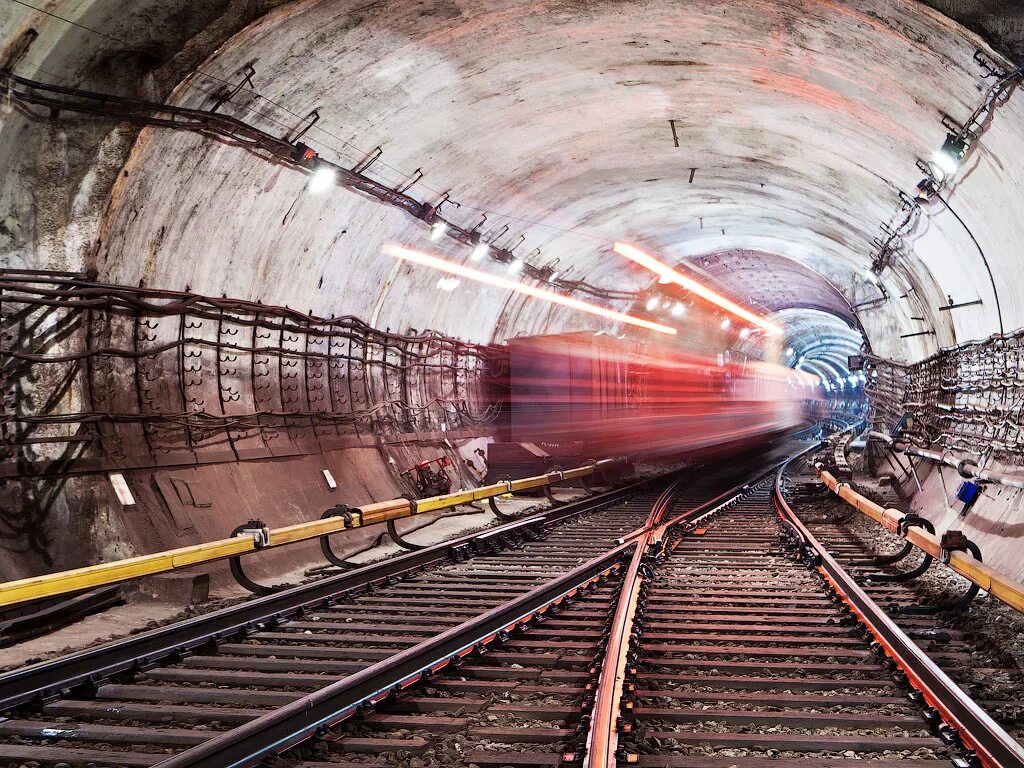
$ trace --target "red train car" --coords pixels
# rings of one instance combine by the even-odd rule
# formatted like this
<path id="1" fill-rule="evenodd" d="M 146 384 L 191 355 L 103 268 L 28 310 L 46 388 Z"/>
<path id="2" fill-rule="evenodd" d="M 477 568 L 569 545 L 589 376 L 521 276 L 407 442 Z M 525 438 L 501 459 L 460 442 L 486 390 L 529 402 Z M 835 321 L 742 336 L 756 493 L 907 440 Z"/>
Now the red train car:
<path id="1" fill-rule="evenodd" d="M 661 457 L 698 454 L 730 448 L 751 447 L 798 426 L 803 420 L 803 402 L 814 390 L 810 376 L 784 367 L 758 362 L 735 364 L 684 352 L 640 354 L 623 341 L 610 337 L 579 333 L 509 340 L 510 437 L 513 442 L 537 445 L 564 466 L 567 460 L 626 455 Z"/>

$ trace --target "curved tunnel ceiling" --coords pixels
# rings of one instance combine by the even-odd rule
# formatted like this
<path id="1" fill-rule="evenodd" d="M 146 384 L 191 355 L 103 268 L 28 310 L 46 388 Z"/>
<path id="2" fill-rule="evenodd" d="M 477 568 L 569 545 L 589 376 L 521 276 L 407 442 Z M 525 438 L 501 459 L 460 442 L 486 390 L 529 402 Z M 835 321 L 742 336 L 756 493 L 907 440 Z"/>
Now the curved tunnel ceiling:
<path id="1" fill-rule="evenodd" d="M 842 318 L 851 328 L 860 329 L 859 320 L 842 292 L 826 278 L 805 266 L 785 257 L 756 251 L 736 250 L 711 254 L 694 259 L 691 263 L 729 290 L 741 300 L 767 314 L 793 308 L 816 310 Z"/>
<path id="2" fill-rule="evenodd" d="M 862 279 L 884 225 L 898 219 L 898 193 L 911 192 L 921 176 L 915 160 L 932 155 L 945 138 L 942 116 L 966 120 L 988 86 L 974 52 L 1009 66 L 973 35 L 924 5 L 877 0 L 672 3 L 489 2 L 460 4 L 436 0 L 355 7 L 340 0 L 310 0 L 282 5 L 229 40 L 173 93 L 174 103 L 207 109 L 248 64 L 256 69 L 251 83 L 220 109 L 278 135 L 293 134 L 314 109 L 320 118 L 303 138 L 326 157 L 350 167 L 381 151 L 366 173 L 433 203 L 450 194 L 443 213 L 470 229 L 486 216 L 483 233 L 536 265 L 553 264 L 563 275 L 622 290 L 645 290 L 651 278 L 609 251 L 613 240 L 632 241 L 676 264 L 712 256 L 707 270 L 736 297 L 754 297 L 771 309 L 801 307 L 794 318 L 822 309 L 850 321 L 851 304 L 876 353 L 899 359 L 916 359 L 942 345 L 995 331 L 995 297 L 963 225 L 943 211 L 926 218 L 881 280 L 888 294 Z M 441 293 L 434 276 L 381 255 L 380 245 L 396 240 L 465 262 L 469 249 L 446 242 L 432 244 L 422 223 L 342 188 L 317 197 L 305 191 L 306 178 L 238 149 L 196 135 L 146 129 L 119 179 L 103 227 L 95 264 L 106 279 L 259 299 L 324 314 L 355 314 L 382 328 L 432 328 L 472 340 L 579 328 L 604 329 L 601 322 L 466 284 Z M 1024 289 L 1014 277 L 1024 223 L 1024 108 L 1018 96 L 1002 105 L 950 197 L 991 261 L 1007 330 L 1024 324 Z M 957 313 L 937 311 L 947 297 L 982 302 Z M 899 339 L 922 328 L 916 317 L 925 317 L 935 335 Z"/>

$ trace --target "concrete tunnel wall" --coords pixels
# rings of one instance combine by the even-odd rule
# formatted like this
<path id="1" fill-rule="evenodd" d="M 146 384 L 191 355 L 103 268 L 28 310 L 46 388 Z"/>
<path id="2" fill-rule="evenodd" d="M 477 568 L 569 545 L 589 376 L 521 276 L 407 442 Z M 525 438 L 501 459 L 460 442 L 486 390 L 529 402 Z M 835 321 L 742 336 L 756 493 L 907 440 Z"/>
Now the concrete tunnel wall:
<path id="1" fill-rule="evenodd" d="M 914 160 L 932 155 L 945 136 L 941 115 L 966 120 L 988 83 L 972 57 L 978 48 L 996 63 L 1009 64 L 980 38 L 923 3 L 851 2 L 571 3 L 391 3 L 365 8 L 334 0 L 275 3 L 120 3 L 53 0 L 40 7 L 102 34 L 9 3 L 0 16 L 0 58 L 24 76 L 208 109 L 218 88 L 253 62 L 255 94 L 245 90 L 223 110 L 281 136 L 315 107 L 322 119 L 306 138 L 324 156 L 350 166 L 379 144 L 384 154 L 368 173 L 395 185 L 421 167 L 425 176 L 412 190 L 428 200 L 452 193 L 444 215 L 471 226 L 486 212 L 485 235 L 497 235 L 530 262 L 616 289 L 647 290 L 651 280 L 609 252 L 612 239 L 636 242 L 679 264 L 744 249 L 785 257 L 838 288 L 850 305 L 874 299 L 878 290 L 862 278 L 882 223 L 894 221 L 899 190 L 910 194 L 921 175 Z M 339 187 L 320 197 L 304 191 L 305 178 L 240 150 L 199 136 L 71 118 L 59 124 L 31 123 L 15 112 L 0 122 L 0 167 L 5 168 L 0 253 L 6 266 L 76 270 L 92 266 L 103 280 L 259 300 L 323 314 L 355 314 L 379 329 L 429 329 L 480 343 L 523 333 L 607 329 L 603 322 L 463 283 L 451 292 L 438 291 L 436 275 L 398 264 L 378 250 L 385 241 L 404 242 L 466 261 L 465 247 L 428 243 L 424 224 Z M 892 268 L 881 274 L 890 299 L 857 315 L 875 354 L 914 361 L 943 346 L 997 331 L 992 289 L 970 237 L 947 212 L 929 215 Z M 949 199 L 981 244 L 993 268 L 1007 331 L 1024 325 L 1019 265 L 1024 193 L 1024 103 L 1017 95 L 1000 108 Z M 155 501 L 140 513 L 120 509 L 106 482 L 75 479 L 59 494 L 40 523 L 51 531 L 74 530 L 74 537 L 49 536 L 50 567 L 222 535 L 247 515 L 242 505 L 200 513 L 192 533 L 154 532 Z M 210 486 L 232 482 L 260 500 L 271 525 L 302 519 L 333 496 L 290 502 L 248 467 L 187 469 Z M 383 449 L 288 459 L 315 478 L 321 464 L 337 460 L 340 473 L 369 479 L 359 495 L 377 499 L 401 491 Z M 1020 51 L 1020 18 L 983 5 L 933 2 L 1013 55 Z M 947 297 L 984 303 L 955 313 L 937 311 Z M 436 454 L 437 444 L 406 445 L 404 459 Z M 38 552 L 27 551 L 12 568 L 38 570 Z M 130 479 L 145 500 L 152 478 L 142 471 Z M 930 326 L 936 335 L 900 339 Z M 747 282 L 763 275 L 750 266 Z"/>

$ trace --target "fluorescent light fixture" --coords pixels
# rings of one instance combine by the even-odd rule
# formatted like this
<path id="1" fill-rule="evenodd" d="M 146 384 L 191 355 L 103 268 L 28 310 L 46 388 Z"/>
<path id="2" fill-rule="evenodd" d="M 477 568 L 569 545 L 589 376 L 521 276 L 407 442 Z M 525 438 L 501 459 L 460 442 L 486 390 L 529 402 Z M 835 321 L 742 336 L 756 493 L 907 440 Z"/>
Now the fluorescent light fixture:
<path id="1" fill-rule="evenodd" d="M 656 297 L 650 297 L 647 301 L 645 306 L 648 312 L 652 311 L 656 309 L 659 303 L 659 299 Z"/>
<path id="2" fill-rule="evenodd" d="M 480 261 L 488 254 L 489 248 L 488 244 L 481 242 L 474 247 L 471 253 L 471 260 L 476 261 Z"/>
<path id="3" fill-rule="evenodd" d="M 320 167 L 312 174 L 307 183 L 307 189 L 312 193 L 317 194 L 325 192 L 335 185 L 336 179 L 336 172 L 333 168 L 327 167 Z"/>
<path id="4" fill-rule="evenodd" d="M 780 327 L 744 308 L 706 287 L 692 278 L 681 273 L 646 253 L 627 243 L 615 242 L 614 251 L 649 270 L 660 277 L 661 281 L 675 283 L 727 311 L 731 314 L 763 329 L 772 334 L 777 334 L 783 332 Z"/>
<path id="5" fill-rule="evenodd" d="M 785 351 L 786 356 L 790 356 L 794 355 L 795 351 L 792 347 L 787 347 Z"/>
<path id="6" fill-rule="evenodd" d="M 740 335 L 739 333 L 740 338 L 745 339 L 749 337 L 751 332 L 749 328 L 744 328 L 740 331 Z"/>
<path id="7" fill-rule="evenodd" d="M 579 311 L 670 335 L 677 335 L 677 330 L 668 326 L 609 309 L 545 289 L 538 288 L 484 272 L 394 244 L 385 244 L 381 250 L 388 255 L 482 283 L 568 307 Z"/>
<path id="8" fill-rule="evenodd" d="M 439 220 L 432 224 L 431 228 L 430 237 L 431 241 L 436 242 L 440 241 L 447 231 L 448 229 L 448 225 L 444 220 Z"/>
<path id="9" fill-rule="evenodd" d="M 731 324 L 730 318 L 726 317 L 721 322 L 720 327 L 724 330 L 729 328 Z"/>
<path id="10" fill-rule="evenodd" d="M 672 308 L 671 313 L 673 316 L 678 317 L 684 314 L 686 309 L 686 305 L 681 302 L 676 302 Z"/>
<path id="11" fill-rule="evenodd" d="M 522 268 L 523 263 L 517 259 L 513 258 L 509 263 L 507 269 L 508 274 L 514 275 L 520 272 Z"/>

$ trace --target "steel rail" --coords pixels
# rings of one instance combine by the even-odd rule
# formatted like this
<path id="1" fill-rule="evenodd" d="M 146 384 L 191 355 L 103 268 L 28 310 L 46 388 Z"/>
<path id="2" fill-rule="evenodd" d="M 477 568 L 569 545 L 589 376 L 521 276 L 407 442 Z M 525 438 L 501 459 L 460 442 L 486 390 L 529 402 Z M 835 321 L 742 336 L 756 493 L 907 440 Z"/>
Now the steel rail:
<path id="1" fill-rule="evenodd" d="M 623 688 L 628 668 L 628 654 L 643 577 L 641 569 L 657 531 L 664 530 L 655 528 L 677 492 L 682 481 L 677 481 L 667 488 L 656 502 L 628 565 L 612 619 L 611 630 L 599 676 L 584 758 L 584 768 L 609 768 L 615 764 L 618 735 L 618 716 Z"/>
<path id="2" fill-rule="evenodd" d="M 1024 749 L 996 723 L 928 657 L 868 595 L 819 542 L 794 512 L 783 495 L 781 486 L 789 461 L 778 470 L 773 497 L 778 514 L 801 540 L 804 558 L 808 556 L 839 597 L 874 637 L 887 655 L 903 672 L 912 686 L 919 691 L 926 702 L 956 734 L 968 749 L 973 750 L 986 768 L 1024 768 Z M 807 454 L 807 450 L 794 459 Z"/>
<path id="3" fill-rule="evenodd" d="M 907 515 L 899 510 L 882 507 L 854 490 L 848 484 L 840 482 L 819 463 L 814 466 L 819 479 L 840 498 L 893 534 L 902 538 L 927 554 L 940 560 L 954 571 L 1002 602 L 1020 612 L 1024 612 L 1024 584 L 983 563 L 967 551 L 943 549 L 939 537 L 917 526 L 908 526 L 903 523 Z"/>
<path id="4" fill-rule="evenodd" d="M 392 657 L 201 744 L 158 763 L 154 768 L 244 768 L 259 764 L 265 757 L 276 754 L 334 726 L 357 712 L 360 706 L 375 703 L 441 669 L 454 659 L 471 653 L 482 644 L 491 643 L 500 633 L 510 631 L 603 577 L 621 568 L 621 559 L 639 545 L 626 542 L 563 576 L 550 581 L 518 598 L 442 633 Z"/>
<path id="5" fill-rule="evenodd" d="M 752 489 L 755 485 L 785 464 L 786 460 L 767 469 L 749 481 L 734 487 L 668 520 L 662 520 L 679 488 L 681 481 L 670 486 L 655 504 L 646 526 L 623 540 L 639 540 L 640 545 L 634 554 L 626 571 L 612 622 L 612 627 L 601 668 L 582 768 L 616 768 L 618 755 L 618 741 L 622 696 L 629 665 L 629 652 L 635 625 L 636 611 L 642 587 L 649 573 L 645 573 L 644 563 L 657 556 L 669 530 L 685 524 L 695 525 L 701 520 L 717 512 Z"/>
<path id="6" fill-rule="evenodd" d="M 57 596 L 181 569 L 319 538 L 347 530 L 396 520 L 496 497 L 508 493 L 543 488 L 557 483 L 591 476 L 615 464 L 616 460 L 606 459 L 573 469 L 497 483 L 420 500 L 398 499 L 378 502 L 347 510 L 345 514 L 273 529 L 257 527 L 229 538 L 60 572 L 0 583 L 0 607 Z"/>
<path id="7" fill-rule="evenodd" d="M 564 596 L 566 588 L 580 589 L 580 580 L 592 581 L 613 567 L 621 569 L 623 559 L 631 553 L 629 569 L 634 573 L 639 569 L 651 541 L 664 533 L 666 526 L 659 524 L 682 483 L 681 479 L 670 484 L 653 505 L 644 526 L 619 540 L 614 548 L 567 575 L 547 583 L 527 594 L 352 676 L 306 696 L 286 706 L 159 763 L 155 768 L 242 768 L 259 764 L 266 756 L 279 754 L 317 734 L 329 739 L 329 729 L 358 711 L 360 707 L 375 704 L 446 666 L 453 658 L 470 653 L 482 643 L 490 642 L 501 632 L 522 624 Z M 690 516 L 699 515 L 729 494 L 744 493 L 751 485 L 747 482 L 688 511 Z M 610 675 L 619 682 L 619 686 L 603 685 L 601 690 L 622 692 L 618 671 L 625 672 L 624 664 L 602 670 L 602 676 Z M 627 652 L 631 632 L 625 631 L 618 636 L 616 656 Z M 760 474 L 759 478 L 771 473 L 774 467 Z M 616 712 L 609 704 L 602 711 Z M 491 538 L 493 530 L 479 535 Z M 609 730 L 616 726 L 613 718 Z"/>
<path id="8" fill-rule="evenodd" d="M 329 604 L 353 590 L 449 561 L 457 553 L 472 552 L 475 547 L 488 548 L 499 546 L 504 534 L 512 534 L 540 526 L 548 528 L 568 518 L 589 513 L 632 496 L 647 483 L 639 482 L 616 490 L 567 503 L 555 509 L 441 543 L 344 573 L 243 602 L 233 606 L 54 659 L 17 669 L 0 675 L 0 713 L 33 701 L 55 697 L 70 689 L 94 687 L 98 682 L 116 674 L 136 671 L 175 657 L 179 658 L 208 643 L 287 619 L 299 613 Z"/>

